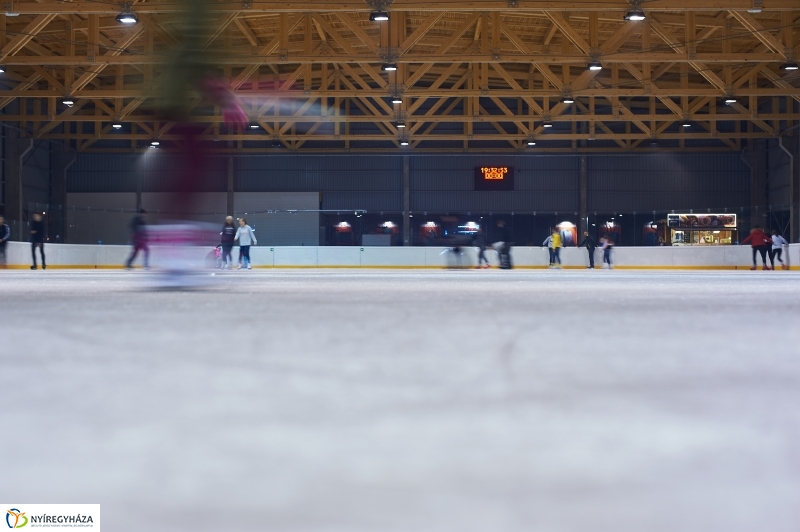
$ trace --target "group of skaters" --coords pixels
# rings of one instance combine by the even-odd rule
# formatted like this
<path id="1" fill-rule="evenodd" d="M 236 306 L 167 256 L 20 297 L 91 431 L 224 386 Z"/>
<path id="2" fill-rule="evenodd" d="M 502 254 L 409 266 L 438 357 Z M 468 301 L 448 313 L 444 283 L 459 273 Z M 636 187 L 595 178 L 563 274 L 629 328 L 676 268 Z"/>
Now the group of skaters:
<path id="1" fill-rule="evenodd" d="M 788 265 L 782 260 L 783 247 L 789 244 L 776 230 L 771 231 L 771 236 L 765 232 L 762 228 L 756 227 L 751 230 L 749 235 L 739 244 L 743 245 L 750 244 L 752 248 L 752 257 L 753 265 L 750 270 L 757 270 L 757 255 L 761 256 L 763 270 L 775 270 L 775 258 L 779 261 L 782 269 L 788 269 Z M 767 257 L 771 261 L 771 266 L 767 266 Z"/>
<path id="2" fill-rule="evenodd" d="M 253 228 L 248 225 L 245 218 L 239 218 L 238 228 L 234 223 L 233 216 L 227 216 L 220 232 L 220 244 L 214 247 L 217 269 L 232 270 L 232 250 L 237 240 L 239 244 L 239 253 L 237 269 L 252 269 L 250 257 L 250 247 L 258 244 Z M 149 270 L 149 251 L 147 225 L 146 217 L 147 211 L 141 208 L 131 220 L 129 226 L 131 234 L 132 251 L 125 265 L 127 269 L 131 269 L 138 254 L 142 251 L 144 258 L 144 267 Z"/>
<path id="3" fill-rule="evenodd" d="M 488 246 L 486 236 L 479 227 L 473 235 L 471 245 L 478 251 L 478 263 L 475 269 L 491 268 L 490 263 L 484 251 L 488 249 L 494 249 L 498 254 L 501 269 L 511 269 L 513 265 L 511 259 L 511 250 L 513 243 L 513 238 L 510 230 L 503 220 L 497 220 L 497 240 L 492 246 Z M 584 234 L 584 239 L 577 247 L 586 247 L 589 258 L 589 265 L 587 269 L 595 269 L 595 252 L 599 247 L 603 253 L 603 268 L 613 269 L 611 254 L 614 244 L 612 238 L 606 235 L 601 238 L 599 245 L 587 230 Z M 561 250 L 564 246 L 563 238 L 559 230 L 554 228 L 550 234 L 541 245 L 549 250 L 549 269 L 561 269 L 562 265 L 561 256 Z"/>
<path id="4" fill-rule="evenodd" d="M 257 245 L 257 241 L 254 230 L 248 225 L 245 218 L 239 218 L 239 227 L 234 226 L 234 220 L 232 216 L 227 216 L 224 224 L 220 233 L 221 239 L 221 244 L 215 247 L 216 265 L 218 269 L 232 270 L 232 250 L 236 241 L 239 240 L 239 253 L 237 269 L 245 268 L 251 270 L 250 250 L 251 246 Z"/>

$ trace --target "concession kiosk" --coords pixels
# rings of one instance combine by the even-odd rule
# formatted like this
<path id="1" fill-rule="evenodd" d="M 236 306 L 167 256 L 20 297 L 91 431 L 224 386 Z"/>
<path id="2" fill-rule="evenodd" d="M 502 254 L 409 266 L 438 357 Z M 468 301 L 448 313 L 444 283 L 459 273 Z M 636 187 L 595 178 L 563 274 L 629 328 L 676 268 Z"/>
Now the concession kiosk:
<path id="1" fill-rule="evenodd" d="M 730 245 L 738 240 L 737 221 L 736 214 L 690 214 L 667 214 L 667 227 L 671 244 L 675 246 L 702 245 Z"/>

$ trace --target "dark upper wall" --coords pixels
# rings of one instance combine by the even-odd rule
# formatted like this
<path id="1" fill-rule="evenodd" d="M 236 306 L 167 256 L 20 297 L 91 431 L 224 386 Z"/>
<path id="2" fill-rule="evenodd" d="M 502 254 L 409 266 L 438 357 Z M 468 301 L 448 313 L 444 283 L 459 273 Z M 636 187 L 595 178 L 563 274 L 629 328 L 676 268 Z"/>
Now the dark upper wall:
<path id="1" fill-rule="evenodd" d="M 579 208 L 580 155 L 476 155 L 468 154 L 410 155 L 411 210 L 430 212 L 576 212 Z M 734 209 L 749 206 L 749 170 L 736 154 L 587 155 L 590 211 L 607 212 L 702 209 Z M 234 156 L 234 189 L 239 192 L 322 191 L 322 209 L 366 209 L 372 211 L 401 211 L 403 207 L 403 155 L 301 155 Z M 80 155 L 68 174 L 69 192 L 136 192 L 138 175 L 142 177 L 142 192 L 163 192 L 173 188 L 172 181 L 182 172 L 180 162 L 154 150 L 144 155 Z M 516 177 L 516 192 L 476 192 L 472 190 L 474 168 L 486 164 L 514 166 Z M 227 190 L 227 158 L 211 158 L 200 188 L 207 192 Z"/>

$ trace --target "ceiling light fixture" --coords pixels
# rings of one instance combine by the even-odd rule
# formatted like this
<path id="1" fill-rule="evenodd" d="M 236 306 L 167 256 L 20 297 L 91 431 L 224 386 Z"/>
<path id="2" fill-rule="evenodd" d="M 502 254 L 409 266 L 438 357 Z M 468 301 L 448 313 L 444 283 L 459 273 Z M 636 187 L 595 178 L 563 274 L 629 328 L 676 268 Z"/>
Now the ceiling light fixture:
<path id="1" fill-rule="evenodd" d="M 382 71 L 386 72 L 390 72 L 397 71 L 398 68 L 396 64 L 392 63 L 386 63 L 381 66 Z"/>
<path id="2" fill-rule="evenodd" d="M 780 69 L 786 71 L 794 71 L 798 70 L 799 67 L 797 62 L 793 61 L 788 61 L 782 64 L 781 63 Z"/>
<path id="3" fill-rule="evenodd" d="M 545 120 L 542 125 L 543 125 L 544 128 L 551 128 L 553 127 L 553 123 L 549 120 Z"/>
<path id="4" fill-rule="evenodd" d="M 762 12 L 763 4 L 763 0 L 753 0 L 753 4 L 752 7 L 747 10 L 748 13 L 754 14 L 758 14 Z"/>
<path id="5" fill-rule="evenodd" d="M 724 103 L 727 105 L 731 105 L 737 103 L 737 99 L 733 96 L 726 96 L 724 100 Z"/>
<path id="6" fill-rule="evenodd" d="M 116 122 L 111 125 L 112 128 L 118 130 L 122 128 L 123 127 L 121 123 Z"/>
<path id="7" fill-rule="evenodd" d="M 116 21 L 122 24 L 130 25 L 131 24 L 136 24 L 139 20 L 137 15 L 133 13 L 131 8 L 132 4 L 129 2 L 121 3 L 122 7 L 122 11 L 116 17 Z"/>
<path id="8" fill-rule="evenodd" d="M 692 127 L 692 125 L 690 121 L 688 120 L 684 120 L 682 123 L 682 127 L 687 128 Z"/>
<path id="9" fill-rule="evenodd" d="M 382 11 L 375 11 L 370 14 L 370 21 L 377 22 L 389 21 L 389 16 L 388 12 Z"/>
<path id="10" fill-rule="evenodd" d="M 1 65 L 0 67 L 0 73 L 4 73 L 5 71 L 3 67 Z"/>
<path id="11" fill-rule="evenodd" d="M 393 125 L 397 128 L 406 128 L 406 125 L 404 121 L 398 121 L 393 123 Z"/>
<path id="12" fill-rule="evenodd" d="M 573 97 L 569 95 L 566 95 L 562 98 L 561 103 L 564 104 L 573 104 L 575 100 L 574 99 Z"/>
<path id="13" fill-rule="evenodd" d="M 402 104 L 403 102 L 402 98 L 398 96 L 393 96 L 392 99 L 392 103 L 395 104 Z"/>
<path id="14" fill-rule="evenodd" d="M 154 147 L 160 145 L 160 142 L 156 140 L 152 141 L 151 141 L 150 145 Z"/>
<path id="15" fill-rule="evenodd" d="M 646 15 L 641 8 L 641 0 L 628 0 L 632 8 L 625 13 L 624 20 L 629 21 L 642 21 L 646 19 Z"/>
<path id="16" fill-rule="evenodd" d="M 527 142 L 527 146 L 531 147 L 536 145 L 536 143 L 533 139 L 529 139 Z"/>
<path id="17" fill-rule="evenodd" d="M 590 71 L 598 71 L 602 70 L 603 67 L 601 63 L 597 60 L 593 60 L 588 63 L 586 68 Z"/>
<path id="18" fill-rule="evenodd" d="M 65 105 L 69 107 L 71 107 L 74 105 L 74 101 L 73 100 L 69 98 L 66 98 L 61 102 Z"/>
<path id="19" fill-rule="evenodd" d="M 257 124 L 250 124 L 249 128 L 253 130 L 258 129 L 261 127 Z"/>

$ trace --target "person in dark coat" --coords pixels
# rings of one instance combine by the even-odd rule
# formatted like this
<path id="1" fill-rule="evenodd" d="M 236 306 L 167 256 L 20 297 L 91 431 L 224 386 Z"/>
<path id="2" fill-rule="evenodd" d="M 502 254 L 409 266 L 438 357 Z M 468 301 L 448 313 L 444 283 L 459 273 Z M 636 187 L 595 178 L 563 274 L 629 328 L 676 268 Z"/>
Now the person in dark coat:
<path id="1" fill-rule="evenodd" d="M 227 216 L 224 224 L 220 233 L 221 237 L 222 259 L 221 269 L 232 269 L 232 256 L 231 252 L 233 247 L 237 228 L 234 224 L 234 220 L 232 216 Z"/>
<path id="2" fill-rule="evenodd" d="M 143 251 L 144 255 L 144 264 L 145 268 L 149 268 L 149 249 L 147 241 L 146 212 L 144 209 L 140 209 L 138 213 L 132 219 L 129 226 L 131 233 L 131 241 L 133 248 L 132 252 L 126 263 L 126 268 L 131 270 L 133 262 L 138 255 L 139 251 Z"/>
<path id="3" fill-rule="evenodd" d="M 32 263 L 31 270 L 37 270 L 36 253 L 37 246 L 39 248 L 42 262 L 42 269 L 46 269 L 46 262 L 44 249 L 45 231 L 44 223 L 41 214 L 35 212 L 32 216 L 32 220 L 30 223 L 30 238 L 32 258 Z"/>
<path id="4" fill-rule="evenodd" d="M 9 227 L 5 222 L 3 217 L 0 215 L 0 268 L 6 268 L 6 242 L 10 239 L 11 235 L 11 231 Z"/>
<path id="5" fill-rule="evenodd" d="M 590 265 L 586 269 L 594 269 L 594 255 L 597 244 L 594 238 L 590 235 L 588 231 L 584 231 L 584 238 L 578 247 L 586 247 L 588 253 Z"/>
<path id="6" fill-rule="evenodd" d="M 485 261 L 485 268 L 490 268 L 490 264 L 485 254 L 485 250 L 487 246 L 487 242 L 486 237 L 482 229 L 478 228 L 473 236 L 472 242 L 472 246 L 476 248 L 478 253 L 478 264 L 475 268 L 480 269 Z"/>
<path id="7" fill-rule="evenodd" d="M 513 237 L 511 231 L 506 225 L 504 220 L 498 220 L 496 224 L 497 226 L 497 236 L 498 238 L 497 243 L 501 246 L 498 252 L 500 256 L 500 269 L 512 269 L 511 255 L 510 254 L 513 242 Z"/>

